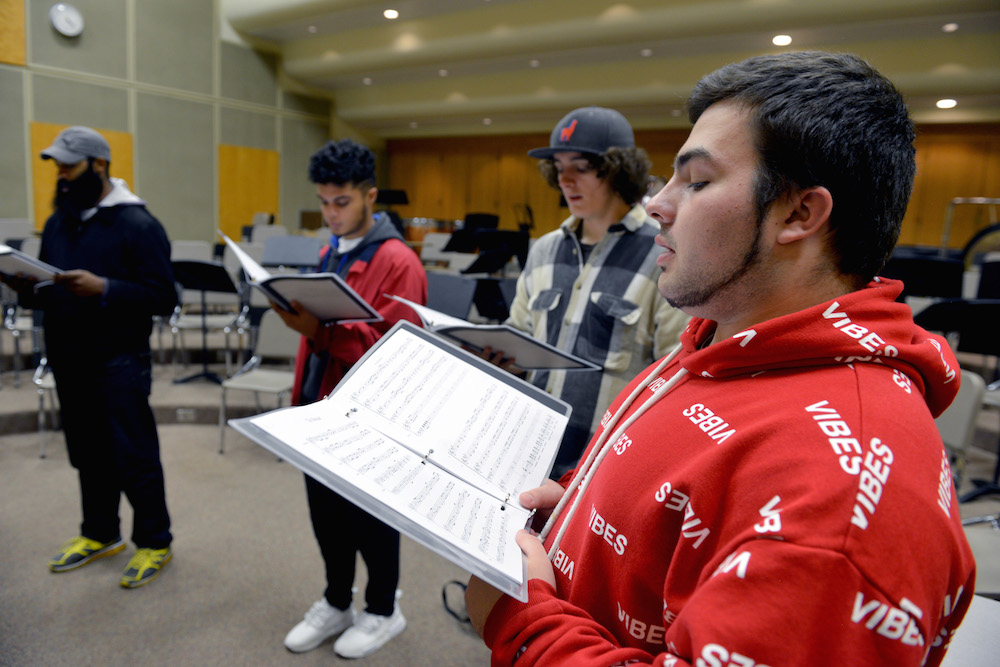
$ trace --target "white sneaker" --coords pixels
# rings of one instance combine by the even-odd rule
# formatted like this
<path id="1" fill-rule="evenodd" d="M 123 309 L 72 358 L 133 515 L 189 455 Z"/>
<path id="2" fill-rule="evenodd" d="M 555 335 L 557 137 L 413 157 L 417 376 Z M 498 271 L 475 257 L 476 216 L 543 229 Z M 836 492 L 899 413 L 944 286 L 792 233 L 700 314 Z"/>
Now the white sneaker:
<path id="1" fill-rule="evenodd" d="M 330 605 L 325 597 L 317 601 L 304 616 L 304 620 L 298 623 L 286 636 L 284 640 L 285 647 L 293 652 L 303 652 L 311 650 L 317 647 L 330 637 L 350 627 L 355 621 L 356 613 L 353 607 L 344 610 L 340 610 Z"/>
<path id="2" fill-rule="evenodd" d="M 405 629 L 406 621 L 397 604 L 392 615 L 387 617 L 373 614 L 364 611 L 359 614 L 356 621 L 334 644 L 334 652 L 339 656 L 345 658 L 360 658 L 372 654 Z"/>

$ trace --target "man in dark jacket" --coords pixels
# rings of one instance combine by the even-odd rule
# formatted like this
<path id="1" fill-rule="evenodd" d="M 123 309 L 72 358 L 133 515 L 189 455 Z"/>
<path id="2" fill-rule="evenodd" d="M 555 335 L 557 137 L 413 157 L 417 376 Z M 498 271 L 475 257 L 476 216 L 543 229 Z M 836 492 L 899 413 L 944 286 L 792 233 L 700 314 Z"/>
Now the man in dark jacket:
<path id="1" fill-rule="evenodd" d="M 126 549 L 120 530 L 119 507 L 122 492 L 134 509 L 132 538 L 137 548 L 119 580 L 122 587 L 133 588 L 152 581 L 171 558 L 171 536 L 156 426 L 148 399 L 151 386 L 151 359 L 149 343 L 153 316 L 169 314 L 177 299 L 170 259 L 170 244 L 164 229 L 122 179 L 109 178 L 110 148 L 104 137 L 88 127 L 71 127 L 62 131 L 40 157 L 55 161 L 58 171 L 54 213 L 47 220 L 41 240 L 40 259 L 62 270 L 48 286 L 19 284 L 22 305 L 43 311 L 46 353 L 55 378 L 70 463 L 79 473 L 83 520 L 79 535 L 65 543 L 48 565 L 53 572 L 69 571 Z"/>

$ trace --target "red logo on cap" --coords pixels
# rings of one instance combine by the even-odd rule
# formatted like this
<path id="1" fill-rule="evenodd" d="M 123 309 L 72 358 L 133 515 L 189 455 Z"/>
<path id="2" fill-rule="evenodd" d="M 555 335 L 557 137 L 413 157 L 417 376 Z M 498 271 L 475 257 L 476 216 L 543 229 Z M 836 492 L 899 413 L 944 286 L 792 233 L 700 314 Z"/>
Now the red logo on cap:
<path id="1" fill-rule="evenodd" d="M 561 130 L 560 135 L 560 142 L 568 142 L 572 136 L 575 130 L 577 123 L 577 119 L 574 119 L 571 124 Z"/>

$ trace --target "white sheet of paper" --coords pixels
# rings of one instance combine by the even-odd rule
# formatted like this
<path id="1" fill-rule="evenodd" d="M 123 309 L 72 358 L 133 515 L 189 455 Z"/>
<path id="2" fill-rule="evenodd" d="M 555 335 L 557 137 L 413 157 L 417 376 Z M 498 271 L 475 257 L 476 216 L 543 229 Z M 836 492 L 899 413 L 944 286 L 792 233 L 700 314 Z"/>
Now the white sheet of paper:
<path id="1" fill-rule="evenodd" d="M 537 464 L 546 443 L 569 419 L 511 387 L 498 387 L 485 373 L 403 330 L 383 342 L 381 353 L 346 378 L 330 398 L 307 406 L 269 413 L 251 419 L 252 423 L 456 547 L 455 553 L 472 553 L 516 582 L 522 575 L 522 557 L 513 537 L 531 515 L 510 495 L 510 489 L 523 490 L 542 484 L 548 468 Z M 482 382 L 469 382 L 470 369 L 482 375 Z M 461 373 L 466 375 L 460 391 L 452 391 Z M 447 410 L 442 409 L 441 396 L 448 396 Z M 441 468 L 453 470 L 455 477 Z"/>

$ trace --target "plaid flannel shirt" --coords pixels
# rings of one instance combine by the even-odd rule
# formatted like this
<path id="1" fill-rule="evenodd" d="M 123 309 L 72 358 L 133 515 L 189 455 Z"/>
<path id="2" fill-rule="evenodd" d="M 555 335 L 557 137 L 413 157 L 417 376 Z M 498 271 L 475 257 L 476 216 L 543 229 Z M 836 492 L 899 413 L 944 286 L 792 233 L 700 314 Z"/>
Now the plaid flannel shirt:
<path id="1" fill-rule="evenodd" d="M 602 366 L 604 371 L 534 371 L 528 376 L 531 382 L 572 405 L 571 425 L 593 433 L 612 399 L 647 366 L 664 355 L 676 344 L 689 316 L 669 305 L 657 291 L 657 278 L 661 271 L 654 262 L 660 251 L 652 242 L 659 228 L 640 205 L 636 206 L 596 244 L 584 264 L 576 230 L 582 222 L 571 215 L 559 228 L 539 238 L 532 247 L 517 285 L 507 323 L 551 344 Z"/>

